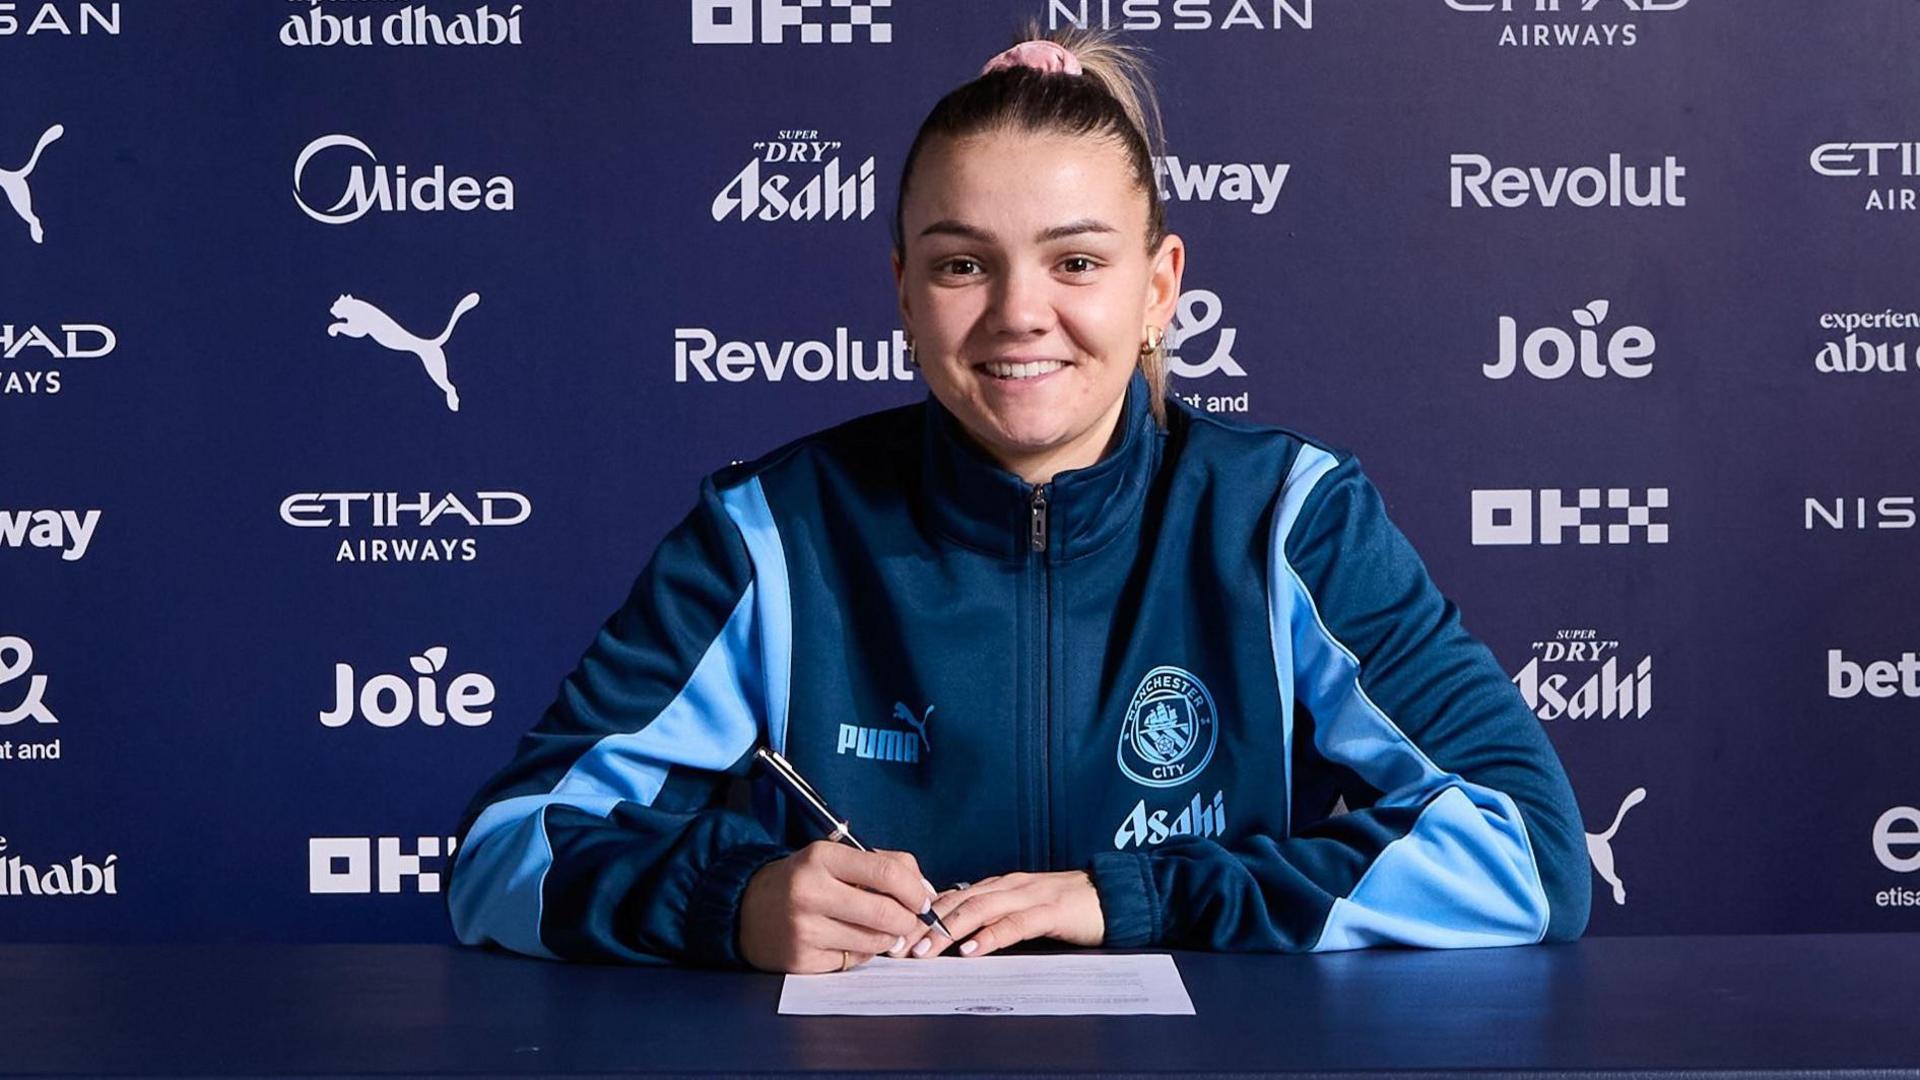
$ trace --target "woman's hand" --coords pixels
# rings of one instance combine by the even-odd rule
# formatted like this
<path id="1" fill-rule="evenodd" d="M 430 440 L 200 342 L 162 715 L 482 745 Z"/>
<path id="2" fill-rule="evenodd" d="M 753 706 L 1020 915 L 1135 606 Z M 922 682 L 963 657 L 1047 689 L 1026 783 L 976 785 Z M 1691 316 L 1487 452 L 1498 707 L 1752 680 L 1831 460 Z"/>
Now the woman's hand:
<path id="1" fill-rule="evenodd" d="M 908 956 L 934 957 L 949 949 L 959 949 L 959 955 L 976 958 L 1022 940 L 1047 938 L 1078 946 L 1095 947 L 1104 942 L 1104 917 L 1091 876 L 1082 870 L 1041 873 L 1014 873 L 990 878 L 940 894 L 933 907 L 958 940 L 951 940 L 936 930 L 916 922 L 916 931 L 908 936 Z"/>
<path id="2" fill-rule="evenodd" d="M 917 917 L 936 894 L 909 853 L 890 851 L 865 852 L 839 843 L 816 841 L 789 856 L 768 863 L 751 877 L 743 895 L 739 929 L 740 953 L 747 962 L 762 970 L 793 973 L 832 972 L 858 965 L 885 951 L 904 956 L 916 933 L 928 929 Z"/>

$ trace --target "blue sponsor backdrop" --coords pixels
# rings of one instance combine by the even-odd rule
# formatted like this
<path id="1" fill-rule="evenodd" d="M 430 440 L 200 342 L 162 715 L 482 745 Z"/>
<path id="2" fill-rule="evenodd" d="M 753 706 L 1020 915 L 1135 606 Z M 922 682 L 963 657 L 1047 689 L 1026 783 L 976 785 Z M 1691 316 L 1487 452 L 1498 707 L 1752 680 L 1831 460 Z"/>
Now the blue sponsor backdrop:
<path id="1" fill-rule="evenodd" d="M 1175 387 L 1204 406 L 1355 447 L 1440 583 L 1538 704 L 1597 840 L 1593 933 L 1908 929 L 1917 682 L 1897 664 L 1916 644 L 1910 345 L 1920 337 L 1911 225 L 1920 6 L 1905 0 L 1182 0 L 833 0 L 570 0 L 519 4 L 393 0 L 0 1 L 0 336 L 0 934 L 11 940 L 448 940 L 436 878 L 467 797 L 509 753 L 707 472 L 844 418 L 923 396 L 895 367 L 887 227 L 900 160 L 925 110 L 1002 46 L 1020 18 L 1119 26 L 1156 55 L 1171 137 L 1163 188 L 1190 253 Z"/>

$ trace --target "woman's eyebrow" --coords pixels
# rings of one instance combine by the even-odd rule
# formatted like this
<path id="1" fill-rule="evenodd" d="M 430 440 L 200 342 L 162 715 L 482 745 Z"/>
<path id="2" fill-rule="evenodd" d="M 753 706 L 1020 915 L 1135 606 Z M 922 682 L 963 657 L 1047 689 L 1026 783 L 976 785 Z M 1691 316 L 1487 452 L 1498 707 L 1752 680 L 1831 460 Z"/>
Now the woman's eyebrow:
<path id="1" fill-rule="evenodd" d="M 1098 219 L 1084 218 L 1045 229 L 1036 236 L 1036 242 L 1043 243 L 1069 237 L 1093 233 L 1114 233 L 1119 230 Z M 944 219 L 928 225 L 919 235 L 923 237 L 933 235 L 951 235 L 987 243 L 996 242 L 996 237 L 990 231 L 953 219 Z"/>

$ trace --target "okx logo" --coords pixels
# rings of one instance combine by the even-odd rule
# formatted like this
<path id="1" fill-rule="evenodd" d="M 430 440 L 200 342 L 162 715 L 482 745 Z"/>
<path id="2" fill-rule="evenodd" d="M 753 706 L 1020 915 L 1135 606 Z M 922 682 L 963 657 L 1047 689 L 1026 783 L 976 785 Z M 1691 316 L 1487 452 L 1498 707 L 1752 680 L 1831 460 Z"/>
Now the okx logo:
<path id="1" fill-rule="evenodd" d="M 400 837 L 312 837 L 309 841 L 309 894 L 397 894 L 405 891 L 404 884 L 410 880 L 415 893 L 439 893 L 442 874 L 425 868 L 429 859 L 436 865 L 443 858 L 452 858 L 457 844 L 457 837 L 416 837 L 414 852 L 404 853 Z"/>
<path id="2" fill-rule="evenodd" d="M 1648 544 L 1666 544 L 1669 539 L 1669 524 L 1653 520 L 1654 512 L 1668 509 L 1670 498 L 1668 488 L 1649 488 L 1638 501 L 1630 489 L 1617 488 L 1604 490 L 1605 508 L 1616 513 L 1601 515 L 1603 489 L 1578 489 L 1573 503 L 1568 503 L 1563 489 L 1477 489 L 1472 492 L 1472 544 L 1477 545 L 1557 545 L 1563 543 L 1569 530 L 1580 545 L 1633 543 L 1636 537 Z"/>
<path id="3" fill-rule="evenodd" d="M 0 169 L 0 188 L 13 210 L 27 225 L 30 237 L 35 244 L 44 243 L 45 230 L 41 221 L 34 213 L 29 179 L 37 166 L 44 151 L 64 134 L 63 126 L 55 123 L 41 135 L 24 166 L 16 170 Z"/>
<path id="4" fill-rule="evenodd" d="M 461 317 L 480 303 L 479 293 L 468 293 L 456 306 L 439 336 L 431 339 L 422 338 L 407 331 L 391 317 L 369 302 L 343 293 L 330 308 L 330 313 L 339 321 L 329 325 L 326 331 L 330 337 L 343 335 L 354 338 L 370 337 L 378 344 L 392 351 L 410 353 L 419 359 L 427 375 L 444 394 L 448 410 L 458 412 L 460 403 L 459 394 L 449 378 L 445 347 Z"/>
<path id="5" fill-rule="evenodd" d="M 692 0 L 692 44 L 784 44 L 796 38 L 802 44 L 832 44 L 891 43 L 893 29 L 887 19 L 894 0 L 812 0 Z"/>

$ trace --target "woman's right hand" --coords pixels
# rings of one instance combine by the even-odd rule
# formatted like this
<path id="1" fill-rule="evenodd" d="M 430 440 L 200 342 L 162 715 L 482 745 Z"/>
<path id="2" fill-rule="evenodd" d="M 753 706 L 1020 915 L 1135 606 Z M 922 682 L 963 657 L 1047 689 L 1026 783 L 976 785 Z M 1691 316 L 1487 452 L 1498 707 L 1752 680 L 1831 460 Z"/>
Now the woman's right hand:
<path id="1" fill-rule="evenodd" d="M 740 907 L 739 944 L 742 957 L 757 969 L 790 973 L 826 973 L 858 965 L 883 952 L 899 956 L 922 924 L 918 917 L 937 895 L 910 854 L 894 851 L 864 852 L 850 846 L 822 840 L 763 866 L 748 882 Z"/>

